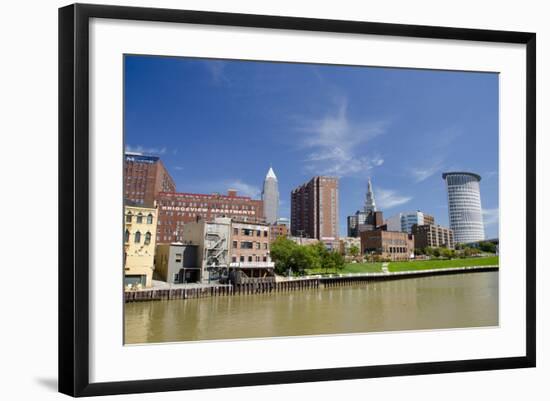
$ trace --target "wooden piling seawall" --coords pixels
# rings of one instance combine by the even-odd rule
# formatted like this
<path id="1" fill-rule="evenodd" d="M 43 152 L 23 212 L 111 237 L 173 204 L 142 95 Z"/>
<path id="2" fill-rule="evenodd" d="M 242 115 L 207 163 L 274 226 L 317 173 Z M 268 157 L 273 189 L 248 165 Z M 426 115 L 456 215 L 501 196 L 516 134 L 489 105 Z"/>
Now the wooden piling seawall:
<path id="1" fill-rule="evenodd" d="M 124 291 L 124 298 L 125 302 L 133 302 L 159 300 L 186 299 L 202 298 L 216 296 L 228 296 L 233 294 L 233 288 L 229 285 L 223 285 L 219 286 L 197 287 L 184 288 L 182 287 L 177 288 L 161 289 L 152 288 L 132 291 Z"/>
<path id="2" fill-rule="evenodd" d="M 287 279 L 281 281 L 271 280 L 249 279 L 234 285 L 211 285 L 169 288 L 153 288 L 124 292 L 124 302 L 133 302 L 159 300 L 186 299 L 192 299 L 219 296 L 246 295 L 270 293 L 283 293 L 292 291 L 339 287 L 365 284 L 373 281 L 392 280 L 436 275 L 492 271 L 498 270 L 498 266 L 472 266 L 468 267 L 393 272 L 354 274 L 344 274 L 328 276 L 310 276 Z"/>

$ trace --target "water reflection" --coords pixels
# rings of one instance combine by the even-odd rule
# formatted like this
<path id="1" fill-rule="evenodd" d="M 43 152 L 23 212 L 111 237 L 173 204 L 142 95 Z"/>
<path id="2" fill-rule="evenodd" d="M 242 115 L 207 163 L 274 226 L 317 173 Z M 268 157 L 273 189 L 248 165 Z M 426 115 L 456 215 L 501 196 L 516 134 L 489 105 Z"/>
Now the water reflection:
<path id="1" fill-rule="evenodd" d="M 373 282 L 358 286 L 269 294 L 245 295 L 196 299 L 129 303 L 125 305 L 126 343 L 134 343 L 245 338 L 365 332 L 397 330 L 493 326 L 498 325 L 498 272 L 475 273 L 422 277 L 402 280 Z"/>

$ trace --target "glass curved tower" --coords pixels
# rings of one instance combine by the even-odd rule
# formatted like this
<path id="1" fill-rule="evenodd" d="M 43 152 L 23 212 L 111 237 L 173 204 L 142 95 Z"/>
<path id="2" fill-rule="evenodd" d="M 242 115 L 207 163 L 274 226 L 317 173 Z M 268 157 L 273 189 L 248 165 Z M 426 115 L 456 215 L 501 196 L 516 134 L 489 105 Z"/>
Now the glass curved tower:
<path id="1" fill-rule="evenodd" d="M 458 243 L 469 243 L 484 240 L 484 229 L 480 196 L 480 188 L 479 183 L 481 178 L 478 174 L 467 172 L 445 172 L 442 176 L 446 183 L 447 187 L 449 220 L 450 228 L 454 231 L 455 241 Z"/>

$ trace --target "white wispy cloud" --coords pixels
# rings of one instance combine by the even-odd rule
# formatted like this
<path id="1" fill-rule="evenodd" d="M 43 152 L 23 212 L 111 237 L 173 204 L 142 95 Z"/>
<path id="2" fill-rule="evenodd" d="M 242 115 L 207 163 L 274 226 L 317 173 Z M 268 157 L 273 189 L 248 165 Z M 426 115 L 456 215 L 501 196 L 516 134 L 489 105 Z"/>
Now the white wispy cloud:
<path id="1" fill-rule="evenodd" d="M 483 209 L 482 212 L 484 224 L 486 226 L 494 225 L 499 223 L 499 208 L 494 208 L 490 209 Z"/>
<path id="2" fill-rule="evenodd" d="M 498 176 L 498 172 L 496 171 L 488 171 L 490 172 L 486 172 L 482 178 L 488 180 L 494 177 Z"/>
<path id="3" fill-rule="evenodd" d="M 140 153 L 154 155 L 162 155 L 166 153 L 168 148 L 164 147 L 145 147 L 141 145 L 134 146 L 130 145 L 126 145 L 125 151 L 128 152 Z"/>
<path id="4" fill-rule="evenodd" d="M 181 171 L 185 169 L 181 166 L 174 166 L 174 169 L 178 171 Z"/>
<path id="5" fill-rule="evenodd" d="M 370 122 L 363 122 L 351 121 L 348 115 L 348 106 L 346 98 L 340 98 L 337 102 L 336 108 L 320 118 L 302 120 L 296 131 L 303 133 L 300 144 L 303 147 L 311 150 L 305 159 L 307 170 L 324 175 L 348 176 L 360 173 L 365 174 L 374 167 L 382 165 L 384 161 L 380 155 L 358 155 L 357 147 L 376 137 L 385 133 L 388 124 L 384 121 Z"/>
<path id="6" fill-rule="evenodd" d="M 239 179 L 235 179 L 233 180 L 228 180 L 223 183 L 227 189 L 235 189 L 239 195 L 245 196 L 249 196 L 252 198 L 259 198 L 261 194 L 261 190 L 258 186 L 249 184 Z"/>
<path id="7" fill-rule="evenodd" d="M 390 209 L 397 206 L 408 203 L 413 197 L 400 194 L 395 190 L 379 188 L 375 188 L 374 192 L 376 196 L 376 202 L 380 209 Z"/>
<path id="8" fill-rule="evenodd" d="M 214 84 L 220 84 L 229 83 L 229 79 L 226 74 L 225 70 L 226 64 L 224 61 L 216 60 L 208 60 L 204 62 L 204 63 L 209 73 Z"/>
<path id="9" fill-rule="evenodd" d="M 455 141 L 459 139 L 462 134 L 462 130 L 455 126 L 450 126 L 439 131 L 426 133 L 419 138 L 422 148 L 434 155 L 438 155 L 437 158 L 430 163 L 427 163 L 423 160 L 416 165 L 412 166 L 407 163 L 406 169 L 407 173 L 415 183 L 419 183 L 429 178 L 435 174 L 441 173 L 445 168 L 450 169 L 446 161 L 449 155 L 452 150 L 452 146 Z"/>
<path id="10" fill-rule="evenodd" d="M 427 165 L 416 167 L 411 167 L 410 171 L 414 181 L 417 183 L 421 182 L 427 179 L 433 175 L 442 171 L 443 169 L 443 165 L 442 161 L 437 161 L 431 165 Z"/>

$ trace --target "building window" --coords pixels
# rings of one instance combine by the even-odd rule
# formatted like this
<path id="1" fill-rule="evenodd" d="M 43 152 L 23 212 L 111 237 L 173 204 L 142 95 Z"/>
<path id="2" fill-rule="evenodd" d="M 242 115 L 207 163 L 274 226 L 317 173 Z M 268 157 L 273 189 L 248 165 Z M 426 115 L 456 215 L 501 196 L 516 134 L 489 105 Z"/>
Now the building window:
<path id="1" fill-rule="evenodd" d="M 138 213 L 136 220 L 137 223 L 139 224 L 143 223 L 143 217 L 142 213 Z"/>
<path id="2" fill-rule="evenodd" d="M 181 263 L 182 259 L 182 254 L 180 253 L 176 253 L 175 256 L 175 262 L 177 263 Z"/>
<path id="3" fill-rule="evenodd" d="M 233 231 L 233 233 L 234 235 L 238 235 L 238 228 L 234 228 Z"/>
<path id="4" fill-rule="evenodd" d="M 232 258 L 232 262 L 235 263 L 236 261 L 236 256 L 233 256 Z"/>
<path id="5" fill-rule="evenodd" d="M 261 231 L 259 230 L 257 230 L 256 234 L 258 237 L 261 236 Z"/>
<path id="6" fill-rule="evenodd" d="M 252 256 L 249 256 L 248 258 L 248 262 L 252 262 L 253 261 Z"/>
<path id="7" fill-rule="evenodd" d="M 251 242 L 246 241 L 242 241 L 241 244 L 241 249 L 253 249 L 253 243 Z"/>
<path id="8" fill-rule="evenodd" d="M 266 243 L 264 243 L 264 249 L 267 249 L 268 248 L 268 244 Z"/>
<path id="9" fill-rule="evenodd" d="M 151 234 L 152 233 L 148 232 L 145 234 L 145 238 L 144 243 L 145 245 L 149 245 L 151 241 Z"/>
<path id="10" fill-rule="evenodd" d="M 129 230 L 126 229 L 125 232 L 125 241 L 126 243 L 130 241 L 129 240 L 130 235 Z"/>
<path id="11" fill-rule="evenodd" d="M 267 258 L 265 255 L 263 258 L 263 262 L 267 262 Z"/>
<path id="12" fill-rule="evenodd" d="M 238 248 L 238 242 L 237 241 L 233 241 L 233 248 L 236 248 L 234 249 Z"/>
<path id="13" fill-rule="evenodd" d="M 268 235 L 267 229 L 265 232 L 264 230 L 264 237 L 267 237 Z"/>
<path id="14" fill-rule="evenodd" d="M 138 230 L 135 234 L 134 242 L 136 243 L 140 243 L 141 239 L 141 234 Z"/>
<path id="15" fill-rule="evenodd" d="M 153 215 L 151 214 L 150 213 L 147 217 L 147 224 L 153 224 Z"/>
<path id="16" fill-rule="evenodd" d="M 126 217 L 126 221 L 127 223 L 131 223 L 132 221 L 132 214 L 131 212 L 127 214 Z"/>
<path id="17" fill-rule="evenodd" d="M 261 245 L 260 242 L 256 242 L 256 249 L 260 249 Z"/>
<path id="18" fill-rule="evenodd" d="M 240 262 L 244 262 L 244 257 L 242 254 L 240 257 Z"/>

